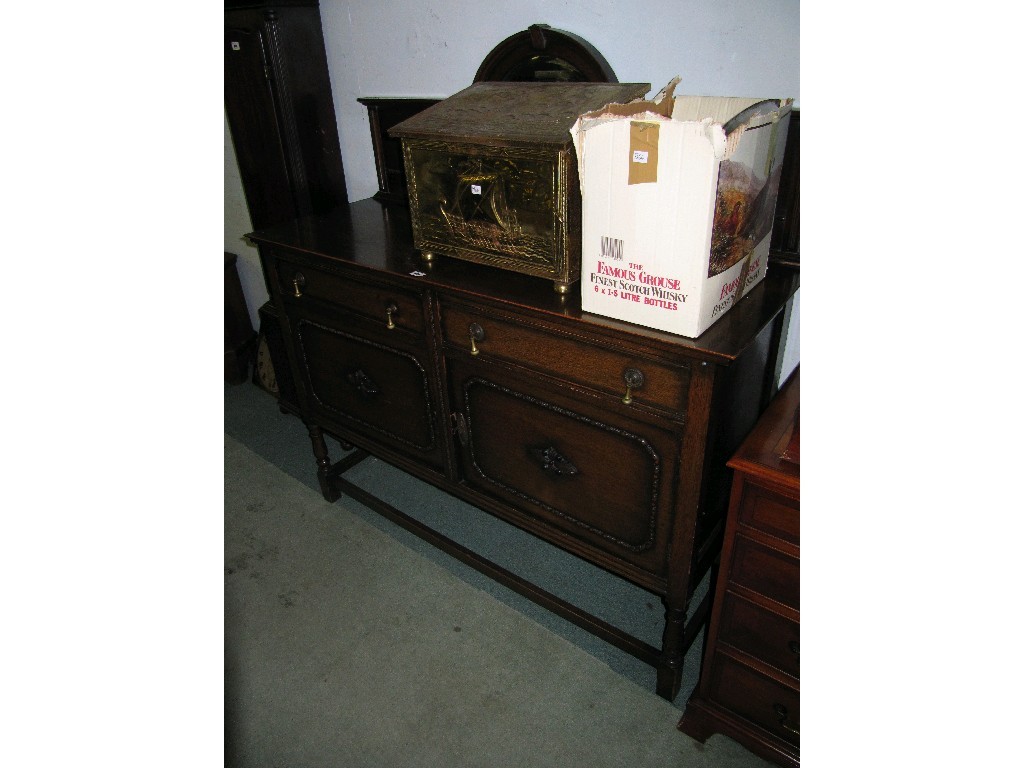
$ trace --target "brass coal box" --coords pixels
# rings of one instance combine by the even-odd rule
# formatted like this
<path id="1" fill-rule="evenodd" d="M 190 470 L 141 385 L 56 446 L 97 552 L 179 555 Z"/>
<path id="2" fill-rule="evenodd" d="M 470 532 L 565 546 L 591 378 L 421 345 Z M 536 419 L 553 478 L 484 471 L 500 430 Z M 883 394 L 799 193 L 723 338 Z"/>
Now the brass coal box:
<path id="1" fill-rule="evenodd" d="M 580 275 L 581 199 L 575 152 L 569 132 L 579 115 L 613 102 L 622 103 L 647 95 L 650 84 L 481 82 L 457 93 L 391 128 L 389 134 L 401 139 L 409 192 L 409 201 L 415 246 L 429 262 L 438 254 L 550 279 L 559 293 L 567 293 Z"/>

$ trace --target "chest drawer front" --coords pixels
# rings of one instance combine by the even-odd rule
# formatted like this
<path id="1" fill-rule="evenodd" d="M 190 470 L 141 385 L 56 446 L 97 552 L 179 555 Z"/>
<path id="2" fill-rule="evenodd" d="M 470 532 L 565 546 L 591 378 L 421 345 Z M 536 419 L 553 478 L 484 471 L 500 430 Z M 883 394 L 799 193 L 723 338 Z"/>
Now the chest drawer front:
<path id="1" fill-rule="evenodd" d="M 731 582 L 752 590 L 770 599 L 799 611 L 799 561 L 780 552 L 742 535 L 737 534 L 734 539 L 729 578 Z"/>
<path id="2" fill-rule="evenodd" d="M 790 744 L 799 745 L 800 702 L 799 692 L 746 666 L 724 654 L 720 653 L 713 658 L 711 669 L 710 698 Z"/>
<path id="3" fill-rule="evenodd" d="M 746 481 L 738 511 L 738 521 L 749 526 L 799 545 L 799 501 L 750 483 Z"/>
<path id="4" fill-rule="evenodd" d="M 426 364 L 410 351 L 385 344 L 381 340 L 353 334 L 320 318 L 303 314 L 291 317 L 300 364 L 312 409 L 332 422 L 382 441 L 407 453 L 413 450 L 417 457 L 438 467 L 442 466 L 441 447 L 437 427 L 436 406 L 428 378 Z"/>
<path id="5" fill-rule="evenodd" d="M 718 639 L 773 666 L 795 678 L 799 678 L 799 624 L 753 603 L 727 590 L 721 608 Z"/>
<path id="6" fill-rule="evenodd" d="M 444 305 L 442 322 L 445 341 L 453 347 L 469 351 L 475 346 L 481 356 L 500 359 L 585 386 L 601 390 L 620 398 L 625 395 L 627 371 L 636 370 L 642 375 L 643 383 L 631 389 L 631 396 L 636 402 L 649 404 L 677 413 L 684 412 L 690 377 L 690 370 L 684 366 L 673 366 L 598 345 L 563 334 L 558 334 L 488 314 L 457 304 Z M 480 329 L 471 342 L 471 329 L 475 325 Z"/>
<path id="7" fill-rule="evenodd" d="M 329 271 L 304 265 L 284 259 L 277 259 L 276 264 L 277 282 L 281 295 L 297 305 L 314 304 L 328 304 L 360 317 L 369 326 L 401 335 L 406 334 L 424 336 L 424 316 L 422 300 L 417 293 L 392 286 L 363 281 Z"/>
<path id="8" fill-rule="evenodd" d="M 671 512 L 671 481 L 678 451 L 672 435 L 606 411 L 583 411 L 581 404 L 561 399 L 557 393 L 506 378 L 497 380 L 453 366 L 458 413 L 461 419 L 465 483 L 522 511 L 539 522 L 656 575 L 664 572 Z"/>

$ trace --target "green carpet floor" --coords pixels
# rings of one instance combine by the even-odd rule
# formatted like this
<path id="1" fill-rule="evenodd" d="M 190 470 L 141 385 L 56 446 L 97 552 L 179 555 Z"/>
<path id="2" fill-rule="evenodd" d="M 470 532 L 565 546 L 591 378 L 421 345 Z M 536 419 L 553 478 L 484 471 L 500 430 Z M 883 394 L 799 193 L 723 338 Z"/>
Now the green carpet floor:
<path id="1" fill-rule="evenodd" d="M 654 695 L 654 670 L 480 575 L 346 497 L 329 505 L 318 492 L 308 437 L 299 419 L 280 413 L 270 396 L 249 384 L 225 388 L 225 600 L 227 765 L 240 767 L 393 766 L 768 766 L 725 736 L 715 736 L 702 746 L 674 728 L 698 674 L 699 640 L 687 657 L 683 691 L 673 704 Z M 374 459 L 349 474 L 356 482 L 550 590 L 657 645 L 663 611 L 658 598 L 542 543 Z M 342 453 L 333 443 L 333 459 Z"/>

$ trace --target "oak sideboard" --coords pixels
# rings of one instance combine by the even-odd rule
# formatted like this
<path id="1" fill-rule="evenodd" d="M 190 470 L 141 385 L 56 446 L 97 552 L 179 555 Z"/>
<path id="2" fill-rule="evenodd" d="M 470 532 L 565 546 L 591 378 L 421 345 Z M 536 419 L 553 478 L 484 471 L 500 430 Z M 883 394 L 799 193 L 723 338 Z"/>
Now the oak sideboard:
<path id="1" fill-rule="evenodd" d="M 408 208 L 372 199 L 345 205 L 332 214 L 304 218 L 254 232 L 272 301 L 279 315 L 300 414 L 309 430 L 320 488 L 328 501 L 349 494 L 453 555 L 656 668 L 658 694 L 672 701 L 679 691 L 684 653 L 706 622 L 710 595 L 696 606 L 691 598 L 721 549 L 730 486 L 727 462 L 775 395 L 785 327 L 799 279 L 797 271 L 770 268 L 767 278 L 701 337 L 690 339 L 580 311 L 580 285 L 566 295 L 555 294 L 547 280 L 461 260 L 437 258 L 427 264 L 414 248 Z M 659 596 L 666 609 L 661 647 L 655 647 L 580 609 L 429 528 L 344 479 L 346 470 L 369 454 Z M 337 460 L 329 456 L 325 435 L 334 436 L 349 451 Z"/>

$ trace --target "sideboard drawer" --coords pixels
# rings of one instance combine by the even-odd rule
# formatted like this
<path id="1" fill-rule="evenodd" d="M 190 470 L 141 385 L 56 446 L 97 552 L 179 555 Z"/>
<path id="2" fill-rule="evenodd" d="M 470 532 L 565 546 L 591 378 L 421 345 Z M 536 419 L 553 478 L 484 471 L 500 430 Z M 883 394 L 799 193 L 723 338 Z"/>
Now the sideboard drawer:
<path id="1" fill-rule="evenodd" d="M 722 602 L 719 631 L 720 641 L 763 661 L 795 678 L 799 678 L 799 647 L 800 629 L 798 623 L 766 609 L 730 591 L 726 591 Z"/>
<path id="2" fill-rule="evenodd" d="M 749 482 L 743 490 L 738 510 L 738 522 L 793 543 L 799 546 L 799 500 L 772 491 Z"/>
<path id="3" fill-rule="evenodd" d="M 711 672 L 710 693 L 713 700 L 735 713 L 768 731 L 773 735 L 793 745 L 799 745 L 800 701 L 799 691 L 781 683 L 754 670 L 724 654 L 719 653 L 713 659 Z"/>
<path id="4" fill-rule="evenodd" d="M 480 355 L 504 360 L 605 392 L 621 398 L 625 396 L 627 371 L 639 371 L 643 382 L 631 388 L 630 395 L 636 402 L 658 406 L 676 413 L 685 412 L 690 376 L 689 367 L 671 365 L 606 347 L 601 347 L 565 333 L 555 333 L 455 304 L 444 306 L 442 321 L 445 342 L 453 347 L 469 351 L 475 348 Z M 477 330 L 475 337 L 470 334 L 474 326 Z"/>
<path id="5" fill-rule="evenodd" d="M 743 535 L 737 534 L 734 540 L 729 577 L 730 581 L 796 610 L 799 610 L 799 560 L 791 557 Z"/>
<path id="6" fill-rule="evenodd" d="M 360 281 L 347 276 L 293 262 L 285 259 L 277 259 L 276 264 L 277 282 L 282 295 L 297 303 L 310 302 L 324 302 L 359 316 L 380 329 L 410 333 L 420 337 L 424 336 L 424 317 L 422 299 L 417 293 L 393 286 Z"/>

